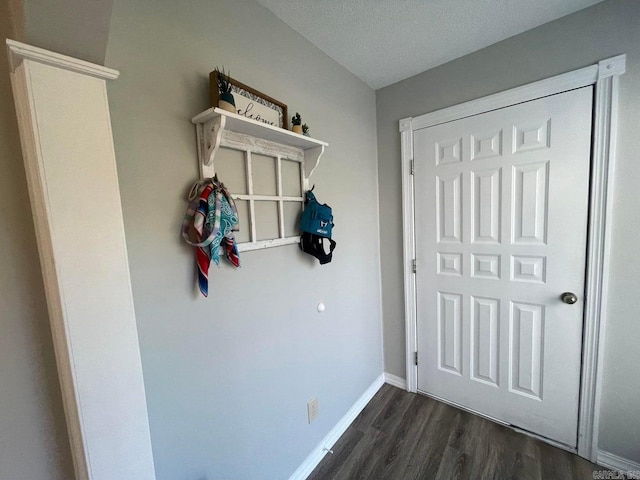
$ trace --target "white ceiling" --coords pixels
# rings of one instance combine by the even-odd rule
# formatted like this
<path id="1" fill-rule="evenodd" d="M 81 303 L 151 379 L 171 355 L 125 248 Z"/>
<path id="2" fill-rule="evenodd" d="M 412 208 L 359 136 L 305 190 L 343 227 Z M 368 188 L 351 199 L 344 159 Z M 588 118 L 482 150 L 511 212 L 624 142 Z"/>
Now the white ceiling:
<path id="1" fill-rule="evenodd" d="M 600 2 L 600 0 L 256 0 L 375 90 L 381 88 L 535 27 Z"/>

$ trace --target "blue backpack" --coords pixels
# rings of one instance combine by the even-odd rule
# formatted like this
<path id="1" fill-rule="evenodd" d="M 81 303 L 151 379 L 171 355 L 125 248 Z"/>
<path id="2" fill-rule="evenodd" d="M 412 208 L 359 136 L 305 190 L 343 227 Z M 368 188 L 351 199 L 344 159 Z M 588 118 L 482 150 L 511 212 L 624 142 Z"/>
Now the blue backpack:
<path id="1" fill-rule="evenodd" d="M 332 211 L 331 207 L 325 204 L 320 204 L 311 190 L 306 192 L 305 207 L 301 217 L 300 225 L 301 235 L 300 247 L 304 252 L 313 256 L 319 260 L 320 264 L 325 264 L 331 262 L 333 250 L 335 249 L 336 242 L 331 240 L 333 225 L 334 227 Z M 323 242 L 325 238 L 329 240 L 330 244 L 330 249 L 329 254 L 325 253 Z"/>

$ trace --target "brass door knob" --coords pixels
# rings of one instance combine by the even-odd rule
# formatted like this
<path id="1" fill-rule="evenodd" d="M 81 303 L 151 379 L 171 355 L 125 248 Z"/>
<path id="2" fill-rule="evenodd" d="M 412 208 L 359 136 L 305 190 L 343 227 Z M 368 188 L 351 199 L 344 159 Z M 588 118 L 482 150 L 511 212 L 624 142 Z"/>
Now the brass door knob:
<path id="1" fill-rule="evenodd" d="M 576 303 L 578 299 L 576 295 L 574 293 L 570 292 L 564 292 L 560 297 L 563 302 L 567 304 L 574 304 Z"/>

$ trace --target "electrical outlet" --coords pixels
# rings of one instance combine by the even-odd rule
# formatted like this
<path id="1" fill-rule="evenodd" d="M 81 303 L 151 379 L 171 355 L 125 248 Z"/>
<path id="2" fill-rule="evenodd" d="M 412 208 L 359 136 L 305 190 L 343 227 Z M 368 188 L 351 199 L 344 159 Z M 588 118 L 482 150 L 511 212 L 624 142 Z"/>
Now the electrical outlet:
<path id="1" fill-rule="evenodd" d="M 313 397 L 307 404 L 308 416 L 308 422 L 309 424 L 313 422 L 318 416 L 319 414 L 319 410 L 318 401 L 317 397 Z"/>

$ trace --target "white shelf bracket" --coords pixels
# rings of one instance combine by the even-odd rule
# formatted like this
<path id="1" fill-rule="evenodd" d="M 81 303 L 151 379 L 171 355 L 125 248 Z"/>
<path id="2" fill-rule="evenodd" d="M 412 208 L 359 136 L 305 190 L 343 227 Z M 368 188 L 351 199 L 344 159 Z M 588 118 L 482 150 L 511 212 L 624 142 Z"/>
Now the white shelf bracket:
<path id="1" fill-rule="evenodd" d="M 305 160 L 304 163 L 304 186 L 307 190 L 309 187 L 309 180 L 316 168 L 319 164 L 321 156 L 324 153 L 325 147 L 322 145 L 315 147 L 311 148 L 304 151 Z"/>
<path id="2" fill-rule="evenodd" d="M 213 119 L 205 124 L 206 140 L 204 163 L 203 168 L 204 166 L 213 167 L 213 159 L 220 146 L 223 130 L 224 132 L 226 121 L 226 117 L 220 116 Z"/>

